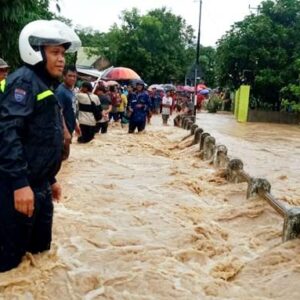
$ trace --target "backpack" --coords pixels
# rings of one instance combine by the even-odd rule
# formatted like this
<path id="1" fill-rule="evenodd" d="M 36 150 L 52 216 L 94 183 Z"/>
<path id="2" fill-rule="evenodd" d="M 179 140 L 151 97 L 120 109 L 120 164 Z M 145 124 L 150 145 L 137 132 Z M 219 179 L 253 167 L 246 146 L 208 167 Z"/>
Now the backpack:
<path id="1" fill-rule="evenodd" d="M 92 110 L 94 117 L 96 121 L 100 121 L 102 118 L 102 109 L 101 105 L 96 105 L 93 101 L 92 103 Z"/>
<path id="2" fill-rule="evenodd" d="M 101 104 L 97 105 L 96 103 L 92 101 L 89 94 L 88 95 L 88 96 L 91 102 L 92 112 L 96 121 L 100 121 L 102 118 L 102 108 Z"/>

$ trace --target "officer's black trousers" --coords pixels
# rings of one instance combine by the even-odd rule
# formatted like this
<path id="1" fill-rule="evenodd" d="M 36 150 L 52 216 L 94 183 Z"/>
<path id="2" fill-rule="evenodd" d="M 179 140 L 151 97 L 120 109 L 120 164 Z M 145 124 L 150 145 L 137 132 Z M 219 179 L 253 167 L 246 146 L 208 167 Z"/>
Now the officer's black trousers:
<path id="1" fill-rule="evenodd" d="M 11 269 L 17 266 L 26 252 L 37 253 L 50 249 L 52 234 L 51 235 L 52 229 L 53 207 L 51 191 L 49 184 L 45 183 L 38 187 L 34 187 L 33 190 L 35 197 L 35 208 L 33 216 L 30 218 L 16 211 L 14 207 L 13 191 L 9 182 L 10 181 L 0 180 L 0 273 Z"/>

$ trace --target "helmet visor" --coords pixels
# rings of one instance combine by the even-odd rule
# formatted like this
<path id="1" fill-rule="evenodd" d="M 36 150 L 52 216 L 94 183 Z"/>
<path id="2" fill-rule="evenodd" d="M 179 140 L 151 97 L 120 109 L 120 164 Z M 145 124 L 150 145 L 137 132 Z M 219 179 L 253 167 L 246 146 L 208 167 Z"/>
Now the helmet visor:
<path id="1" fill-rule="evenodd" d="M 68 48 L 67 46 L 68 49 L 71 43 L 69 42 L 71 41 L 61 38 L 43 38 L 35 36 L 30 36 L 29 38 L 29 42 L 31 46 L 35 47 L 44 46 L 52 46 L 59 45 L 68 44 Z"/>

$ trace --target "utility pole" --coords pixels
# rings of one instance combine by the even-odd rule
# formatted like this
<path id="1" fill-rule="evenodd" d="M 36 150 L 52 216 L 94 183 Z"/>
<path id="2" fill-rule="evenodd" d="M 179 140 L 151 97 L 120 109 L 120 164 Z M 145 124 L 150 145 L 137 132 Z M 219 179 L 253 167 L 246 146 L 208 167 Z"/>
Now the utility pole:
<path id="1" fill-rule="evenodd" d="M 196 60 L 196 64 L 199 65 L 200 46 L 201 31 L 201 27 L 202 11 L 202 2 L 204 1 L 200 0 L 199 11 L 199 19 L 198 32 L 197 43 Z"/>
<path id="2" fill-rule="evenodd" d="M 248 7 L 250 12 L 253 10 L 255 10 L 257 15 L 259 15 L 261 7 L 259 4 L 257 7 L 251 7 L 250 3 Z"/>
<path id="3" fill-rule="evenodd" d="M 200 0 L 199 5 L 199 22 L 198 29 L 197 44 L 196 55 L 195 74 L 195 83 L 194 81 L 195 86 L 195 90 L 194 105 L 194 115 L 196 116 L 197 95 L 197 84 L 198 70 L 200 63 L 200 58 L 199 60 L 200 54 L 200 46 L 201 30 L 202 12 L 202 0 Z"/>

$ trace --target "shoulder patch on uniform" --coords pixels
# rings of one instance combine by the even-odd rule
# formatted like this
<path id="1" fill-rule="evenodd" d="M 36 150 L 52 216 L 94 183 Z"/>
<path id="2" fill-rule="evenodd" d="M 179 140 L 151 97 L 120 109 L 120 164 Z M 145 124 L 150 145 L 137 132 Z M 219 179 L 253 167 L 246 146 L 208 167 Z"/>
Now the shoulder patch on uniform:
<path id="1" fill-rule="evenodd" d="M 21 104 L 24 104 L 26 100 L 26 96 L 27 92 L 24 90 L 20 88 L 16 88 L 14 91 L 14 97 L 15 101 Z"/>

